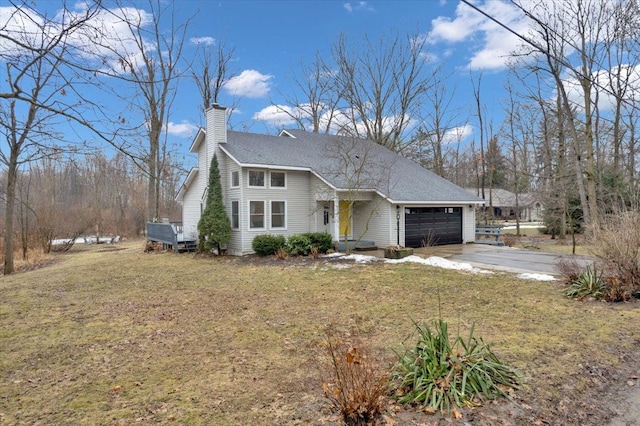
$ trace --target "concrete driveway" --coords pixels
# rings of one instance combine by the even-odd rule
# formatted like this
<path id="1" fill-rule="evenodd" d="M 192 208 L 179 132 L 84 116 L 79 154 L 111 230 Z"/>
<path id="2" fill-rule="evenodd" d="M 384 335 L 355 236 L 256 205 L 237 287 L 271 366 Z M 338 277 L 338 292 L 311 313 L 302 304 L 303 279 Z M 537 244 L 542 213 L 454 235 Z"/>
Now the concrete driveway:
<path id="1" fill-rule="evenodd" d="M 575 257 L 570 255 L 549 253 L 482 244 L 469 244 L 463 245 L 429 247 L 416 250 L 418 254 L 425 256 L 439 256 L 453 261 L 469 263 L 474 266 L 482 269 L 497 270 L 518 273 L 533 273 L 559 275 L 555 266 L 562 257 Z M 579 263 L 586 266 L 594 261 L 587 256 L 575 256 Z"/>

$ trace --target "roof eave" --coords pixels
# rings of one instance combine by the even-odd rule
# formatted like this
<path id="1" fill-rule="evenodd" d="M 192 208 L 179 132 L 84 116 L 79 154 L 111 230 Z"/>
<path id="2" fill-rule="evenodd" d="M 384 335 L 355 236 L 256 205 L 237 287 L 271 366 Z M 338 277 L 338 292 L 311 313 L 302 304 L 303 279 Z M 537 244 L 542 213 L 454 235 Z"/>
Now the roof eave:
<path id="1" fill-rule="evenodd" d="M 191 169 L 184 182 L 181 186 L 179 191 L 175 198 L 176 202 L 182 202 L 184 198 L 184 196 L 189 186 L 195 179 L 199 171 L 199 167 L 195 167 Z"/>
<path id="2" fill-rule="evenodd" d="M 206 132 L 203 128 L 199 128 L 199 129 L 189 149 L 190 152 L 195 153 L 196 153 L 199 148 L 200 144 L 204 141 L 206 136 Z"/>
<path id="3" fill-rule="evenodd" d="M 406 200 L 397 200 L 389 199 L 389 202 L 393 204 L 406 205 L 458 205 L 469 204 L 484 205 L 486 201 L 480 200 L 481 201 L 475 200 L 438 200 L 428 201 Z"/>

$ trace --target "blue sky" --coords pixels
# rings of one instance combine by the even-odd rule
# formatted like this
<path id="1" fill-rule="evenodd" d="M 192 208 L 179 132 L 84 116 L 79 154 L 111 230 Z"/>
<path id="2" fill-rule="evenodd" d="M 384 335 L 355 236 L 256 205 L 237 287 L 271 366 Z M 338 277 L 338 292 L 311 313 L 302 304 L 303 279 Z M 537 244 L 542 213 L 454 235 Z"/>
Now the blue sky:
<path id="1" fill-rule="evenodd" d="M 519 42 L 515 37 L 488 20 L 466 5 L 452 0 L 390 1 L 193 1 L 177 2 L 176 23 L 190 19 L 183 56 L 190 61 L 195 55 L 199 46 L 214 45 L 223 40 L 227 46 L 236 48 L 230 67 L 235 76 L 224 89 L 220 100 L 220 104 L 237 104 L 237 109 L 230 119 L 230 126 L 237 130 L 247 130 L 259 133 L 273 133 L 289 124 L 275 119 L 269 112 L 271 105 L 284 103 L 284 97 L 294 95 L 293 73 L 300 73 L 301 63 L 311 63 L 317 51 L 328 58 L 331 45 L 340 33 L 344 33 L 349 42 L 356 43 L 366 35 L 375 40 L 386 34 L 403 34 L 416 33 L 426 38 L 427 55 L 434 66 L 442 65 L 449 89 L 456 89 L 457 121 L 466 141 L 476 137 L 471 79 L 482 73 L 482 94 L 488 120 L 501 116 L 501 103 L 506 75 L 505 61 L 509 52 L 516 48 Z M 199 108 L 201 101 L 193 80 L 185 77 L 179 84 L 168 127 L 169 138 L 185 155 L 199 125 L 203 124 L 203 115 Z M 476 5 L 522 32 L 526 31 L 526 20 L 505 0 L 476 0 Z M 34 2 L 34 7 L 52 10 L 61 6 L 60 2 Z M 147 2 L 135 2 L 135 6 L 144 9 Z M 72 6 L 81 10 L 82 2 Z"/>
<path id="2" fill-rule="evenodd" d="M 433 64 L 443 66 L 444 74 L 449 75 L 448 85 L 457 89 L 456 103 L 460 106 L 459 121 L 462 126 L 467 120 L 472 126 L 474 111 L 470 80 L 482 72 L 482 91 L 488 114 L 500 114 L 500 98 L 506 77 L 505 66 L 506 54 L 517 45 L 517 40 L 467 6 L 456 1 L 423 0 L 419 1 L 230 1 L 186 3 L 194 7 L 185 14 L 197 9 L 190 28 L 190 38 L 211 38 L 215 44 L 223 39 L 227 46 L 235 46 L 235 56 L 231 66 L 236 76 L 219 101 L 224 104 L 233 104 L 232 94 L 240 97 L 238 111 L 232 115 L 230 125 L 238 130 L 247 129 L 260 133 L 273 133 L 276 129 L 265 110 L 272 104 L 280 104 L 295 88 L 292 81 L 294 73 L 299 73 L 301 62 L 311 63 L 317 50 L 327 58 L 330 53 L 330 46 L 340 33 L 344 33 L 348 41 L 356 43 L 366 35 L 373 39 L 398 32 L 402 34 L 417 33 L 427 38 L 427 52 Z M 198 95 L 191 81 L 181 83 L 181 101 L 175 107 L 173 121 L 177 124 L 198 124 L 198 111 L 191 108 L 197 103 Z M 505 1 L 477 2 L 481 7 L 518 25 L 520 18 Z M 473 127 L 467 127 L 466 135 L 473 138 Z"/>

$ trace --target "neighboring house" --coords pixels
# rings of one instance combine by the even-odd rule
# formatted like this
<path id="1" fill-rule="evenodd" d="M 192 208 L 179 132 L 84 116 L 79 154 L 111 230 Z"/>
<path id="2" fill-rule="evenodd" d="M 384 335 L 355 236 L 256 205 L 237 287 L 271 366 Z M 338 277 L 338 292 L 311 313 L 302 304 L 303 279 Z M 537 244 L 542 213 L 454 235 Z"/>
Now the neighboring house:
<path id="1" fill-rule="evenodd" d="M 529 221 L 543 221 L 543 205 L 536 195 L 532 193 L 522 193 L 518 195 L 518 199 L 516 201 L 516 194 L 507 190 L 499 188 L 485 188 L 485 208 L 492 208 L 492 216 L 499 219 L 510 220 L 515 220 L 516 216 L 516 212 L 520 212 L 519 219 Z M 471 194 L 476 194 L 481 197 L 481 193 L 480 189 L 472 188 L 466 188 Z"/>
<path id="2" fill-rule="evenodd" d="M 226 130 L 226 109 L 216 105 L 206 110 L 206 129 L 200 129 L 189 150 L 198 155 L 198 167 L 191 170 L 177 196 L 183 207 L 183 231 L 185 236 L 197 238 L 197 225 L 204 208 L 211 160 L 215 152 L 219 164 L 224 201 L 232 227 L 232 235 L 227 247 L 228 254 L 241 255 L 253 253 L 252 240 L 259 234 L 281 234 L 287 236 L 308 232 L 328 232 L 338 241 L 366 240 L 379 247 L 400 244 L 411 248 L 427 244 L 455 244 L 475 241 L 475 206 L 484 201 L 411 161 L 373 142 L 356 138 L 313 133 L 297 130 L 283 130 L 278 137 Z"/>

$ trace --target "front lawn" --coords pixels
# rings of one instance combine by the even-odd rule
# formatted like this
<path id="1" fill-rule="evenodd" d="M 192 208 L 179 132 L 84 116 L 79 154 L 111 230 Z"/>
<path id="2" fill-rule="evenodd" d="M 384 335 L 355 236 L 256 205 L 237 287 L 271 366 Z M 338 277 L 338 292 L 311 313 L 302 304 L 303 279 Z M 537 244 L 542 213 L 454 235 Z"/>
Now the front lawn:
<path id="1" fill-rule="evenodd" d="M 469 274 L 412 264 L 354 264 L 323 260 L 255 260 L 230 257 L 209 258 L 191 254 L 143 253 L 144 242 L 134 241 L 112 246 L 96 246 L 56 256 L 56 262 L 37 270 L 0 278 L 0 424 L 59 424 L 116 425 L 165 423 L 215 425 L 335 424 L 340 420 L 324 396 L 317 366 L 327 326 L 342 331 L 357 329 L 373 353 L 390 364 L 395 358 L 392 349 L 399 349 L 413 331 L 412 321 L 441 317 L 449 322 L 452 334 L 458 327 L 465 336 L 475 321 L 475 335 L 484 339 L 501 360 L 519 369 L 524 383 L 511 402 L 504 400 L 464 412 L 460 421 L 475 424 L 598 424 L 611 415 L 616 401 L 609 401 L 626 381 L 626 374 L 640 353 L 640 303 L 614 304 L 573 301 L 562 296 L 559 282 L 522 281 L 509 274 Z M 387 424 L 446 423 L 452 419 L 417 412 L 409 407 L 389 407 Z"/>

